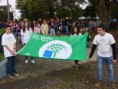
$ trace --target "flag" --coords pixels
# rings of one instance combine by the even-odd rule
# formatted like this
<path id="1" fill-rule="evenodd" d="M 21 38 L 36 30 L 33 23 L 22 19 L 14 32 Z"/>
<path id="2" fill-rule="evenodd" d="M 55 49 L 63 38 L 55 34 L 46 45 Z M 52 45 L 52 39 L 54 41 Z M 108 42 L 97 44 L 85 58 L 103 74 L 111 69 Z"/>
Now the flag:
<path id="1" fill-rule="evenodd" d="M 87 35 L 85 34 L 86 35 L 70 36 L 62 36 L 58 37 L 42 35 L 34 33 L 33 33 L 28 42 L 17 54 L 26 56 L 37 57 L 45 58 L 50 59 L 59 59 L 74 60 L 85 60 L 87 59 L 86 44 Z"/>

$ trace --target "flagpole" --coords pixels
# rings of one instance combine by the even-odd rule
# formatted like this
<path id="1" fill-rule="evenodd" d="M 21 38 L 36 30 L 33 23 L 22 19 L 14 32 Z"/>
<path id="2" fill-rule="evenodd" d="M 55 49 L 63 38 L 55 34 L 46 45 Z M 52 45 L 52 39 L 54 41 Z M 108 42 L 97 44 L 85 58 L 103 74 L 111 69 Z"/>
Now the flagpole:
<path id="1" fill-rule="evenodd" d="M 8 22 L 10 19 L 9 8 L 9 4 L 8 0 L 7 1 L 7 10 Z"/>

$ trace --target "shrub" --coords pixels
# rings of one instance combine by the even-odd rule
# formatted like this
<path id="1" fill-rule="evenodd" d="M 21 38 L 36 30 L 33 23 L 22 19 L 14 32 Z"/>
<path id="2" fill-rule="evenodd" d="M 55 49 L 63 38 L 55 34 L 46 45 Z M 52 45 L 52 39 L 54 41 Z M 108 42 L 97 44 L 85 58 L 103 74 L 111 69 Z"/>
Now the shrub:
<path id="1" fill-rule="evenodd" d="M 4 58 L 3 53 L 3 48 L 1 44 L 1 40 L 2 34 L 6 31 L 3 29 L 4 28 L 0 29 L 0 60 L 1 62 Z"/>
<path id="2" fill-rule="evenodd" d="M 0 54 L 0 63 L 3 59 L 4 61 L 4 55 L 2 54 Z"/>

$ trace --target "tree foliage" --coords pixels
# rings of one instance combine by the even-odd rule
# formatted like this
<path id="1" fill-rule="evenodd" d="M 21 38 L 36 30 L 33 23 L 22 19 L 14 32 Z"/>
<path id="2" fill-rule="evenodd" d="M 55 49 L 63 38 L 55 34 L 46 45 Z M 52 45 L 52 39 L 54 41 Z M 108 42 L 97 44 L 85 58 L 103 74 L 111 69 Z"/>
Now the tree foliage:
<path id="1" fill-rule="evenodd" d="M 85 3 L 85 0 L 17 0 L 17 8 L 21 10 L 22 16 L 22 17 L 26 17 L 31 19 L 35 19 L 39 17 L 46 18 L 52 18 L 56 16 L 60 17 L 64 17 L 71 16 L 76 18 L 80 16 L 81 16 L 82 12 L 82 9 L 80 8 L 80 4 Z"/>
<path id="2" fill-rule="evenodd" d="M 116 0 L 88 0 L 89 3 L 87 8 L 86 8 L 84 13 L 86 13 L 85 16 L 91 15 L 90 16 L 90 17 L 93 16 L 94 17 L 96 12 L 97 14 L 96 15 L 98 15 L 102 21 L 102 22 L 106 22 L 104 23 L 108 22 L 108 19 L 111 18 L 118 18 L 118 11 L 117 13 L 118 9 L 118 1 Z"/>
<path id="3" fill-rule="evenodd" d="M 22 16 L 23 18 L 26 17 L 30 19 L 37 19 L 38 17 L 45 18 L 53 18 L 57 16 L 58 17 L 65 17 L 70 16 L 76 18 L 81 17 L 79 16 L 85 15 L 87 18 L 88 16 L 92 18 L 97 16 L 98 15 L 103 22 L 109 21 L 107 20 L 110 18 L 118 18 L 118 1 L 116 0 L 88 0 L 88 5 L 84 11 L 80 8 L 80 4 L 87 3 L 86 0 L 17 0 L 17 8 L 21 10 Z"/>
<path id="4" fill-rule="evenodd" d="M 93 18 L 97 16 L 97 11 L 95 7 L 93 6 L 87 6 L 85 10 L 84 11 L 84 16 L 87 17 Z"/>

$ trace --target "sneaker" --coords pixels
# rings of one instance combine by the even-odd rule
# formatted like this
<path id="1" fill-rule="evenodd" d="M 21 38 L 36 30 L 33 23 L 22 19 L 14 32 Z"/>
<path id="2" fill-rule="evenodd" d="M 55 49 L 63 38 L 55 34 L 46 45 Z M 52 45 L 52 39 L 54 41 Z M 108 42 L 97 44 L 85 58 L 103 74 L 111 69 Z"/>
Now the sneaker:
<path id="1" fill-rule="evenodd" d="M 10 78 L 14 78 L 14 76 L 10 74 L 7 76 Z"/>
<path id="2" fill-rule="evenodd" d="M 117 89 L 117 87 L 115 83 L 112 83 L 111 85 L 112 89 Z"/>
<path id="3" fill-rule="evenodd" d="M 35 64 L 35 61 L 33 60 L 30 61 L 34 64 Z"/>
<path id="4" fill-rule="evenodd" d="M 17 73 L 12 74 L 17 77 L 20 75 Z"/>
<path id="5" fill-rule="evenodd" d="M 80 68 L 79 67 L 78 63 L 77 65 L 75 65 L 76 68 Z"/>
<path id="6" fill-rule="evenodd" d="M 25 60 L 26 65 L 28 62 L 28 60 Z"/>
<path id="7" fill-rule="evenodd" d="M 95 86 L 97 87 L 101 85 L 102 85 L 102 81 L 101 83 L 100 81 L 96 83 Z"/>

